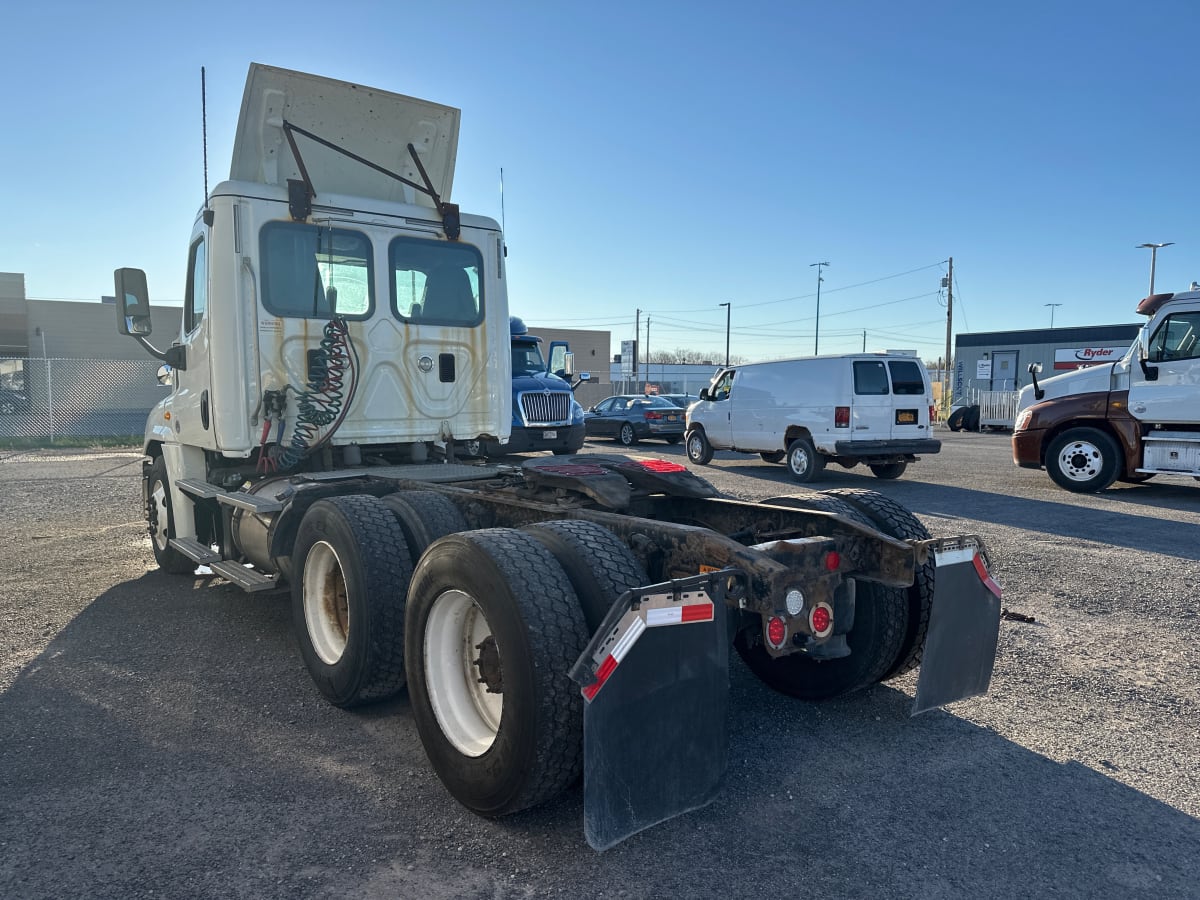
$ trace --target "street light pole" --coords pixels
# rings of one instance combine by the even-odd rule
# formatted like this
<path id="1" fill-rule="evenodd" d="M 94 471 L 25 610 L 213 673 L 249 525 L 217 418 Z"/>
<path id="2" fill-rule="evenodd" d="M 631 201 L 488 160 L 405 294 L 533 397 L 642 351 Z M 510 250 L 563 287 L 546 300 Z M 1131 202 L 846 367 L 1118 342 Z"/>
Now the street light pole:
<path id="1" fill-rule="evenodd" d="M 730 326 L 731 302 L 722 302 L 719 306 L 725 307 L 727 312 L 726 333 L 726 342 L 725 365 L 727 368 L 730 364 Z"/>
<path id="2" fill-rule="evenodd" d="M 1064 304 L 1060 303 L 1047 303 L 1043 305 L 1051 308 L 1051 312 L 1050 327 L 1053 328 L 1054 326 L 1054 319 L 1055 309 Z"/>
<path id="3" fill-rule="evenodd" d="M 827 261 L 810 264 L 810 267 L 817 267 L 818 271 L 816 305 L 816 312 L 814 342 L 814 355 L 817 355 L 819 351 L 819 320 L 821 284 L 823 280 L 822 275 L 822 271 L 823 267 L 827 267 L 831 264 Z"/>
<path id="4" fill-rule="evenodd" d="M 1150 272 L 1149 296 L 1154 294 L 1156 259 L 1157 250 L 1161 248 L 1173 245 L 1174 242 L 1166 242 L 1164 243 L 1144 243 L 1136 246 L 1135 249 L 1151 249 L 1152 253 L 1152 258 Z"/>

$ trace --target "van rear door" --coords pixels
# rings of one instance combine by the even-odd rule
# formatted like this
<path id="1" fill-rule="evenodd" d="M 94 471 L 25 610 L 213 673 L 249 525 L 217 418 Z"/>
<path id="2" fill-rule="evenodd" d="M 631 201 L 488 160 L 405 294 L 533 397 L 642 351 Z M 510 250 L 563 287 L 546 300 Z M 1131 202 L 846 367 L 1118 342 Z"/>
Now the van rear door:
<path id="1" fill-rule="evenodd" d="M 929 437 L 929 407 L 931 399 L 923 364 L 918 359 L 890 359 L 887 363 L 891 383 L 893 415 L 891 422 L 891 438 L 901 440 L 923 439 Z"/>
<path id="2" fill-rule="evenodd" d="M 873 441 L 888 440 L 891 436 L 891 424 L 893 420 L 893 409 L 889 375 L 886 362 L 882 359 L 861 359 L 852 361 L 853 373 L 853 394 L 851 414 L 851 430 L 850 439 L 854 441 Z"/>

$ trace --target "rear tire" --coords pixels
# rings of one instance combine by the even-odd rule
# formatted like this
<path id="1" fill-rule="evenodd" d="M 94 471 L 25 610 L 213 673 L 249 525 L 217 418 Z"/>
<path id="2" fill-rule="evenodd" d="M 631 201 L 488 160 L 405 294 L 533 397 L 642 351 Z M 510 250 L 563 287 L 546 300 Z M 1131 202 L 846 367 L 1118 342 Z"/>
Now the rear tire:
<path id="1" fill-rule="evenodd" d="M 807 483 L 816 479 L 824 468 L 826 458 L 817 452 L 811 440 L 806 437 L 801 437 L 793 440 L 790 444 L 787 451 L 787 467 L 793 480 L 802 483 Z"/>
<path id="2" fill-rule="evenodd" d="M 889 480 L 899 478 L 905 471 L 907 467 L 907 462 L 903 461 L 893 463 L 870 465 L 869 467 L 874 475 L 880 479 Z"/>
<path id="3" fill-rule="evenodd" d="M 147 478 L 146 509 L 148 528 L 155 560 L 160 569 L 170 574 L 193 574 L 197 564 L 169 545 L 169 540 L 176 536 L 169 482 L 164 457 L 157 456 L 151 466 Z"/>
<path id="4" fill-rule="evenodd" d="M 856 584 L 854 625 L 846 637 L 851 650 L 850 656 L 820 661 L 799 653 L 777 658 L 771 657 L 761 642 L 751 643 L 745 631 L 739 632 L 735 640 L 735 647 L 752 672 L 771 688 L 793 697 L 810 701 L 830 699 L 864 688 L 883 679 L 899 655 L 907 626 L 908 610 L 907 598 L 901 590 L 860 580 Z M 769 504 L 822 510 L 836 514 L 862 525 L 874 528 L 872 521 L 861 512 L 838 498 L 817 494 L 810 497 L 782 497 L 762 501 Z"/>
<path id="5" fill-rule="evenodd" d="M 696 428 L 687 433 L 685 447 L 689 460 L 698 465 L 706 465 L 712 460 L 714 451 L 711 445 L 708 441 L 705 433 L 702 429 Z"/>
<path id="6" fill-rule="evenodd" d="M 647 584 L 649 580 L 644 569 L 627 546 L 611 532 L 595 523 L 578 520 L 560 520 L 528 525 L 522 530 L 533 536 L 551 552 L 562 567 L 578 596 L 589 634 L 593 634 L 617 598 L 627 590 Z"/>
<path id="7" fill-rule="evenodd" d="M 403 649 L 405 602 L 413 567 L 405 536 L 391 511 L 375 496 L 348 495 L 319 500 L 310 507 L 299 524 L 292 557 L 292 602 L 294 627 L 304 661 L 320 692 L 335 706 L 347 708 L 391 697 L 405 686 Z"/>
<path id="8" fill-rule="evenodd" d="M 1069 491 L 1081 493 L 1098 492 L 1107 488 L 1114 480 L 1123 463 L 1117 444 L 1107 433 L 1091 427 L 1079 427 L 1067 430 L 1051 441 L 1046 450 L 1045 463 L 1048 474 L 1059 486 Z"/>
<path id="9" fill-rule="evenodd" d="M 759 454 L 761 459 L 766 463 L 777 464 L 783 461 L 786 455 L 785 451 L 772 451 L 770 452 L 760 452 Z"/>
<path id="10" fill-rule="evenodd" d="M 534 536 L 510 529 L 488 529 L 448 535 L 430 546 L 417 566 L 409 595 L 405 641 L 410 699 L 419 735 L 435 771 L 452 796 L 472 811 L 488 817 L 501 816 L 544 803 L 573 783 L 582 771 L 582 696 L 566 674 L 588 642 L 587 627 L 571 582 L 551 553 Z"/>
<path id="11" fill-rule="evenodd" d="M 418 560 L 428 546 L 439 538 L 452 533 L 469 530 L 469 526 L 461 511 L 445 496 L 434 491 L 399 491 L 383 497 L 381 502 L 391 510 L 403 532 L 412 560 Z"/>
<path id="12" fill-rule="evenodd" d="M 914 582 L 906 591 L 908 602 L 908 620 L 902 645 L 895 661 L 882 680 L 894 678 L 919 666 L 922 658 L 934 594 L 936 574 L 936 562 L 932 558 L 916 568 Z M 878 529 L 891 536 L 901 539 L 927 540 L 932 537 L 923 524 L 907 509 L 878 492 L 849 488 L 831 490 L 826 493 L 845 502 L 869 518 Z"/>

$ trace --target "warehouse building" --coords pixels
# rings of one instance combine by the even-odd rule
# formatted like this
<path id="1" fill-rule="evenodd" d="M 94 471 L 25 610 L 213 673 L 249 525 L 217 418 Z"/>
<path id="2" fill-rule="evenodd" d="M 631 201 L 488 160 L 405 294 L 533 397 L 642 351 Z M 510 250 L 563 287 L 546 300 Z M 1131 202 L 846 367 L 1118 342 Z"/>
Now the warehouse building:
<path id="1" fill-rule="evenodd" d="M 953 397 L 967 399 L 973 391 L 1015 391 L 1031 382 L 1027 367 L 1032 363 L 1041 363 L 1043 378 L 1069 370 L 1114 361 L 1121 358 L 1139 332 L 1142 323 L 958 334 L 955 338 Z"/>

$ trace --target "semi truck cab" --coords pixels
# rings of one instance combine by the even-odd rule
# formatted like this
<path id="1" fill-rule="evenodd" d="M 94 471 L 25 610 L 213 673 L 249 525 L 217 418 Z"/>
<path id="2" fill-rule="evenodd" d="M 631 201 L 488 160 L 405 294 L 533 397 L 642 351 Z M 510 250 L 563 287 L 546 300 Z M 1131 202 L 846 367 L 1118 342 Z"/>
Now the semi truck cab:
<path id="1" fill-rule="evenodd" d="M 1151 295 L 1140 302 L 1136 310 L 1149 319 L 1123 358 L 1115 363 L 1081 369 L 1038 382 L 1036 366 L 1031 366 L 1034 382 L 1021 390 L 1013 436 L 1013 463 L 1024 468 L 1045 468 L 1057 485 L 1075 492 L 1100 492 L 1117 480 L 1139 483 L 1159 474 L 1200 476 L 1200 285 L 1193 284 L 1189 291 Z"/>

